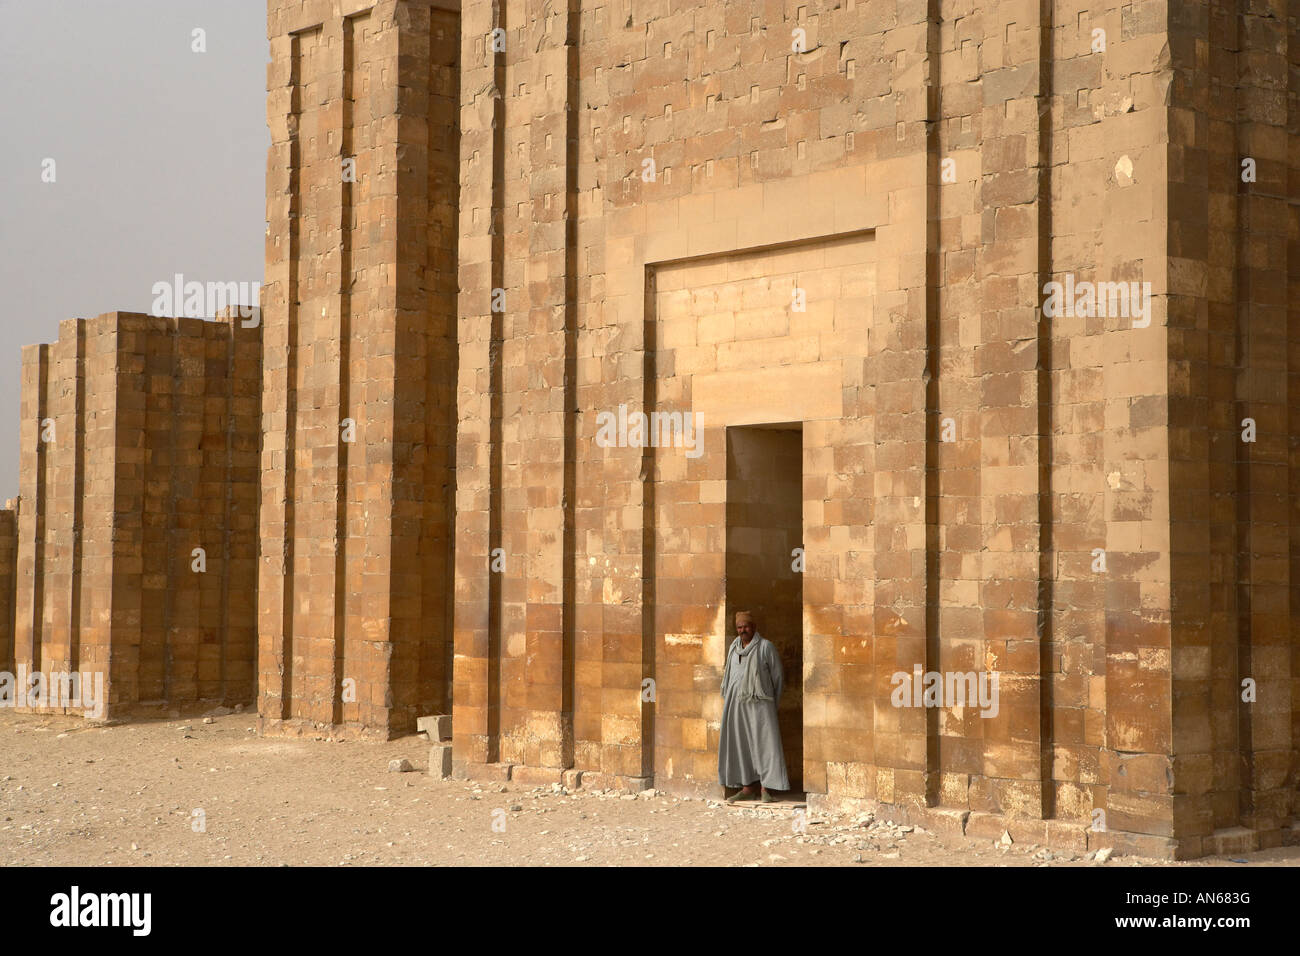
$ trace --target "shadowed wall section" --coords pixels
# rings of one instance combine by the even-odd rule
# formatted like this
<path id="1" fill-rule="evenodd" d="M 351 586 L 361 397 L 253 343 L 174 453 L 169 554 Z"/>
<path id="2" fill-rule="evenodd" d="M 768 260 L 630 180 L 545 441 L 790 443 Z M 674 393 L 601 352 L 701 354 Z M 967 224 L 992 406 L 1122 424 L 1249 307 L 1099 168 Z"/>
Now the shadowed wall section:
<path id="1" fill-rule="evenodd" d="M 102 673 L 108 694 L 106 716 L 131 713 L 149 705 L 248 704 L 255 698 L 256 489 L 260 437 L 261 317 L 206 320 L 112 313 L 94 319 L 64 321 L 58 343 L 23 350 L 23 480 L 18 509 L 17 588 L 14 663 L 31 671 Z"/>

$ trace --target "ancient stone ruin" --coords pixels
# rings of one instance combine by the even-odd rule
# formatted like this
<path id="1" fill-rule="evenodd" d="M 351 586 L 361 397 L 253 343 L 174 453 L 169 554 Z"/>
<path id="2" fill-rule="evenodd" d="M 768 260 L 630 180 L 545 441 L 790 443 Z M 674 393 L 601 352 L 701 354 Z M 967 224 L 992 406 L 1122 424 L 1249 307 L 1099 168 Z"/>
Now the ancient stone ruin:
<path id="1" fill-rule="evenodd" d="M 21 498 L 0 522 L 1 657 L 10 666 L 105 672 L 108 717 L 215 702 L 256 706 L 263 732 L 402 736 L 430 715 L 451 716 L 450 752 L 435 746 L 436 764 L 456 774 L 715 794 L 721 668 L 733 610 L 752 609 L 782 653 L 790 689 L 780 712 L 792 782 L 814 808 L 878 802 L 898 818 L 982 836 L 1182 858 L 1300 841 L 1300 443 L 1300 40 L 1293 9 L 1276 2 L 845 0 L 705 4 L 270 0 L 266 273 L 258 322 L 112 314 L 63 324 L 58 343 L 24 352 Z"/>

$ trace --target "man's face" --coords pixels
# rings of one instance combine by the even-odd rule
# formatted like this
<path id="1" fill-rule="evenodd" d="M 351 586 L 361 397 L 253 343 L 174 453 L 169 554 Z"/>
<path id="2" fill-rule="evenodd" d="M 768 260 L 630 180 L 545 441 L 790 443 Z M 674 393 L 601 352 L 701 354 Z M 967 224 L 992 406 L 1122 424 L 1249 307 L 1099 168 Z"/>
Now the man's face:
<path id="1" fill-rule="evenodd" d="M 752 618 L 744 617 L 737 617 L 736 622 L 736 633 L 743 639 L 748 640 L 755 634 L 755 625 Z"/>

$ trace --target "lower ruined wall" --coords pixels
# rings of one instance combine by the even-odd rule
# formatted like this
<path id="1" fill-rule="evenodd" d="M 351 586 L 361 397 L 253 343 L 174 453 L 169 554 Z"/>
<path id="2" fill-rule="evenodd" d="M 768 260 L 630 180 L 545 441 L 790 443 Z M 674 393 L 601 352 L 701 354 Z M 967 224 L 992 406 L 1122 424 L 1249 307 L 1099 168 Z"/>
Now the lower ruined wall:
<path id="1" fill-rule="evenodd" d="M 93 319 L 63 321 L 57 343 L 24 348 L 22 365 L 21 496 L 17 537 L 14 664 L 29 674 L 77 673 L 107 695 L 91 709 L 45 700 L 47 706 L 63 710 L 105 717 L 148 704 L 250 703 L 255 693 L 257 511 L 261 362 L 260 319 L 203 320 L 111 312 Z"/>
<path id="2" fill-rule="evenodd" d="M 6 502 L 5 509 L 0 511 L 0 672 L 12 673 L 13 667 L 16 574 L 17 566 L 17 527 L 19 502 L 16 498 Z"/>

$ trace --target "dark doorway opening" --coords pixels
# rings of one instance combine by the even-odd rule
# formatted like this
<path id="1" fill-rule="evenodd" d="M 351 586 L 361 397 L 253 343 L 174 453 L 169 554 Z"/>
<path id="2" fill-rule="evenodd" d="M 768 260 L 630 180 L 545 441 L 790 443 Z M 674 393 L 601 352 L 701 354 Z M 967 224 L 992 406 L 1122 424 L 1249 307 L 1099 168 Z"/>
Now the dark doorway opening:
<path id="1" fill-rule="evenodd" d="M 801 562 L 802 549 L 802 424 L 773 424 L 727 427 L 726 559 L 726 590 L 728 645 L 734 637 L 734 613 L 746 609 L 757 615 L 759 632 L 779 649 L 784 671 L 784 690 L 778 703 L 778 716 L 784 752 L 793 796 L 803 794 L 803 604 Z"/>

